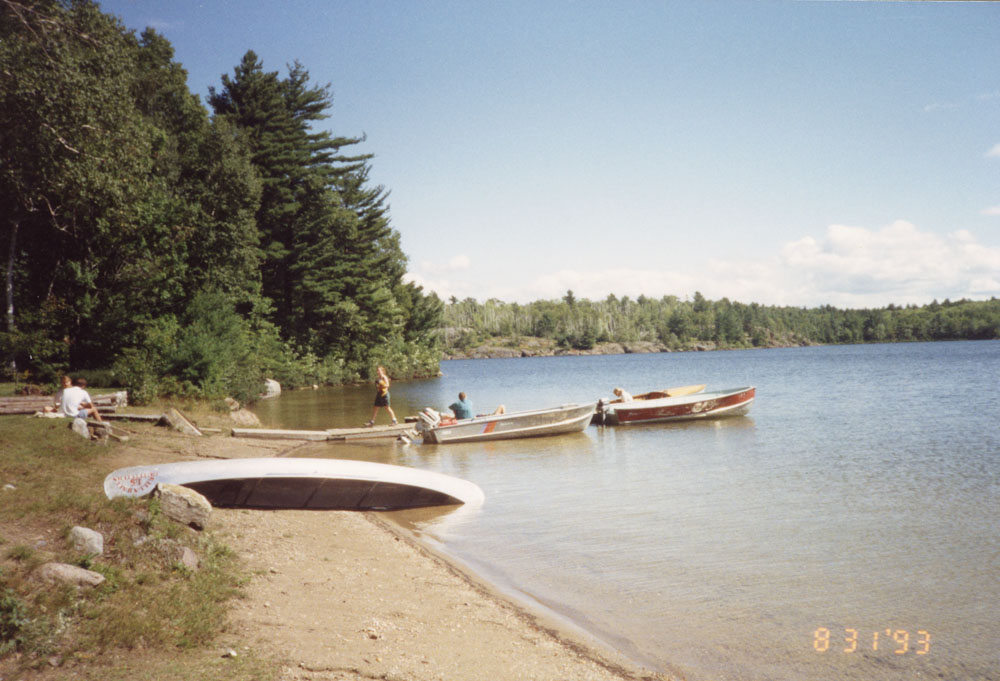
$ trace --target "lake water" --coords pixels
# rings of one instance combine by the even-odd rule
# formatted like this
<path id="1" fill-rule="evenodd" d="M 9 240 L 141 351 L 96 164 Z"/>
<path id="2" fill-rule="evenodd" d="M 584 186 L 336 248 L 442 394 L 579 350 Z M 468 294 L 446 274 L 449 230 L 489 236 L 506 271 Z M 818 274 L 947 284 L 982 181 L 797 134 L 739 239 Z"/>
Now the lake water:
<path id="1" fill-rule="evenodd" d="M 758 390 L 749 415 L 713 421 L 590 428 L 576 435 L 470 445 L 311 445 L 298 455 L 358 458 L 436 470 L 474 481 L 486 492 L 486 504 L 475 513 L 408 512 L 391 514 L 510 593 L 546 608 L 649 667 L 698 681 L 857 681 L 937 679 L 1000 680 L 1000 341 L 797 348 L 699 353 L 449 361 L 442 364 L 443 378 L 393 383 L 392 404 L 400 418 L 428 406 L 444 408 L 464 389 L 480 413 L 503 403 L 511 411 L 607 397 L 618 384 L 633 392 L 705 382 L 709 390 L 752 385 Z M 373 387 L 367 386 L 292 392 L 258 405 L 257 413 L 268 426 L 316 429 L 360 425 L 370 417 Z"/>

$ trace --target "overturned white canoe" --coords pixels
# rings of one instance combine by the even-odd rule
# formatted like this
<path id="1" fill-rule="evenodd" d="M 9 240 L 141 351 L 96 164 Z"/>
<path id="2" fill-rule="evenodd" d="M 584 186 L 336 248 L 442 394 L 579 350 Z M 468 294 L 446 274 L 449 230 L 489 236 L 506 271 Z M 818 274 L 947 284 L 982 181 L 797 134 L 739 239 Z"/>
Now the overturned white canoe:
<path id="1" fill-rule="evenodd" d="M 439 473 L 399 466 L 362 461 L 314 458 L 248 458 L 181 462 L 123 468 L 110 473 L 103 484 L 107 498 L 143 496 L 151 492 L 161 483 L 183 485 L 202 493 L 214 506 L 281 509 L 378 510 L 461 504 L 478 505 L 485 499 L 482 490 L 474 483 Z"/>

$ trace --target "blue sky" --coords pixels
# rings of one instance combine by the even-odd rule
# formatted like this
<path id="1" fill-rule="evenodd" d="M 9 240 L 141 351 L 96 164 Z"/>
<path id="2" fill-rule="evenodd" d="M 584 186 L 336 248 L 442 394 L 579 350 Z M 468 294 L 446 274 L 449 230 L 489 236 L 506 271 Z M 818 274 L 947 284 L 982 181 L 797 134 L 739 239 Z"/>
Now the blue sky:
<path id="1" fill-rule="evenodd" d="M 367 135 L 360 150 L 374 154 L 371 179 L 390 190 L 391 218 L 409 258 L 409 278 L 441 296 L 523 302 L 559 298 L 570 288 L 577 297 L 693 295 L 778 305 L 865 307 L 1000 295 L 1000 3 L 962 2 L 471 1 L 179 0 L 110 0 L 100 6 L 138 32 L 150 25 L 170 40 L 189 75 L 189 88 L 203 97 L 252 48 L 270 70 L 287 73 L 286 65 L 298 59 L 318 85 L 329 83 L 335 100 L 326 127 L 337 135 Z"/>

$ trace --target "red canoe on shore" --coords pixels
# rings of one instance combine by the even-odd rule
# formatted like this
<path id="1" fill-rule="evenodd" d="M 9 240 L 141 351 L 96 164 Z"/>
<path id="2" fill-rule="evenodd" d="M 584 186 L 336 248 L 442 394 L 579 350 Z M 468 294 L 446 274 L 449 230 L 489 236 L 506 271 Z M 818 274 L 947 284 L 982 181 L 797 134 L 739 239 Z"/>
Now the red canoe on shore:
<path id="1" fill-rule="evenodd" d="M 755 387 L 750 386 L 725 390 L 643 400 L 640 396 L 628 402 L 599 403 L 595 420 L 599 424 L 616 425 L 713 418 L 743 415 L 747 413 L 755 396 Z"/>

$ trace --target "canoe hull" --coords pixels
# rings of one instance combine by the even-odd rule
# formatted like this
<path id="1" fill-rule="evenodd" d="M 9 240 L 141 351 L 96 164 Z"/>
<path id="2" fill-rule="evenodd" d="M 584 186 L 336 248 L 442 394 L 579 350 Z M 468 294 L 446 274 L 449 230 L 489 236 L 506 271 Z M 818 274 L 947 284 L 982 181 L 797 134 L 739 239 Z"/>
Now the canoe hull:
<path id="1" fill-rule="evenodd" d="M 424 444 L 445 444 L 512 439 L 557 435 L 583 431 L 589 424 L 596 407 L 595 403 L 567 405 L 555 408 L 496 415 L 488 415 L 460 420 L 452 424 L 441 425 L 425 428 L 422 432 Z"/>
<path id="2" fill-rule="evenodd" d="M 215 506 L 269 509 L 364 510 L 383 510 L 459 504 L 481 504 L 484 497 L 480 488 L 473 483 L 439 473 L 379 463 L 333 459 L 291 458 L 252 458 L 170 463 L 120 469 L 108 475 L 103 486 L 109 499 L 120 496 L 137 497 L 151 493 L 158 484 L 177 484 L 192 488 L 202 494 Z"/>
<path id="3" fill-rule="evenodd" d="M 735 389 L 650 400 L 638 400 L 626 403 L 607 405 L 603 407 L 604 424 L 609 425 L 621 425 L 716 418 L 745 415 L 748 411 L 755 397 L 755 387 L 745 387 Z"/>

